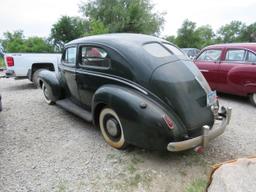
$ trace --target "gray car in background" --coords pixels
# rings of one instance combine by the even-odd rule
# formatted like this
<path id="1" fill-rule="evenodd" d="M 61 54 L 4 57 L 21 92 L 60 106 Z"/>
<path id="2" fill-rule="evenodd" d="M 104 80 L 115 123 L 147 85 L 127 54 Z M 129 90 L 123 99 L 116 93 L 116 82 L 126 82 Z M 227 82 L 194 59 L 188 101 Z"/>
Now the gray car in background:
<path id="1" fill-rule="evenodd" d="M 182 48 L 182 51 L 192 60 L 194 60 L 200 51 L 199 49 L 195 48 Z"/>

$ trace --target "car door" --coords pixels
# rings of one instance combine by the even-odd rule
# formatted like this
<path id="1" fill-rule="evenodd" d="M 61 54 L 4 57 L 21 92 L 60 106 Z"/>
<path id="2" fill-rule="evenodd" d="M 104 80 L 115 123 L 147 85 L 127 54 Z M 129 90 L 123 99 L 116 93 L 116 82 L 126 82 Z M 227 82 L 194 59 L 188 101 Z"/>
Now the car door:
<path id="1" fill-rule="evenodd" d="M 219 77 L 220 81 L 219 87 L 218 89 L 223 92 L 236 94 L 241 95 L 245 95 L 249 93 L 251 84 L 256 83 L 255 80 L 255 67 L 253 62 L 255 59 L 255 54 L 245 49 L 237 49 L 231 48 L 225 50 L 225 59 L 221 62 L 220 69 L 220 73 Z"/>
<path id="2" fill-rule="evenodd" d="M 219 67 L 222 54 L 222 49 L 206 49 L 198 56 L 194 62 L 200 70 L 208 82 L 211 88 L 211 89 L 216 90 L 217 87 L 219 82 L 218 75 L 219 77 Z"/>
<path id="3" fill-rule="evenodd" d="M 108 82 L 109 82 L 109 79 L 105 77 L 108 76 L 108 73 L 110 69 L 110 60 L 111 62 L 109 55 L 105 49 L 99 46 L 89 45 L 80 45 L 79 48 L 78 59 L 79 59 L 78 63 L 77 78 L 78 88 L 80 100 L 83 106 L 84 107 L 88 110 L 90 110 L 94 93 L 99 87 Z"/>
<path id="4" fill-rule="evenodd" d="M 62 77 L 63 76 L 68 89 L 68 93 L 67 93 L 73 101 L 79 102 L 79 97 L 77 85 L 76 76 L 76 63 L 77 51 L 77 47 L 75 46 L 70 46 L 72 47 L 67 47 L 64 51 L 64 53 L 62 57 L 61 65 L 59 66 L 60 68 L 60 72 L 62 73 Z"/>

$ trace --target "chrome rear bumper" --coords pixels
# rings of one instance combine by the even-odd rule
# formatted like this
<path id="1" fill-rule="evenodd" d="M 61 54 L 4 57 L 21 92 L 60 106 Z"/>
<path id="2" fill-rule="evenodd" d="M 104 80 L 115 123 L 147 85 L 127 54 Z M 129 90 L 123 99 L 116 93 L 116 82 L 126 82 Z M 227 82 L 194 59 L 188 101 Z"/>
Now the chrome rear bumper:
<path id="1" fill-rule="evenodd" d="M 222 107 L 220 112 L 218 113 L 218 117 L 216 117 L 216 120 L 220 120 L 222 121 L 220 126 L 216 128 L 214 128 L 210 130 L 210 128 L 208 125 L 204 125 L 202 128 L 202 135 L 194 138 L 182 141 L 176 142 L 170 142 L 167 146 L 167 150 L 173 152 L 182 151 L 200 146 L 205 147 L 203 148 L 207 147 L 209 141 L 217 137 L 222 134 L 225 130 L 230 121 L 232 109 L 229 106 L 227 109 L 223 107 Z"/>

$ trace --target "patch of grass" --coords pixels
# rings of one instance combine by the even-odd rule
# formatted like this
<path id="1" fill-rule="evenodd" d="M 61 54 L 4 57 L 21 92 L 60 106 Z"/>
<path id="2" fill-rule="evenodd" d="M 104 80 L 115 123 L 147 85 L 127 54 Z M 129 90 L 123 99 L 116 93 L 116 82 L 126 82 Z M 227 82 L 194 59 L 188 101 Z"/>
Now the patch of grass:
<path id="1" fill-rule="evenodd" d="M 116 154 L 107 154 L 106 158 L 108 159 L 112 159 L 116 158 Z"/>
<path id="2" fill-rule="evenodd" d="M 190 184 L 186 187 L 185 192 L 204 192 L 206 188 L 207 184 L 207 181 L 203 179 L 199 179 L 195 180 Z"/>
<path id="3" fill-rule="evenodd" d="M 123 191 L 131 191 L 129 190 L 133 189 L 137 188 L 140 183 L 141 185 L 142 183 L 143 187 L 149 188 L 151 182 L 153 178 L 152 177 L 148 171 L 143 172 L 137 173 L 127 178 L 121 183 L 120 183 L 117 185 L 120 190 Z"/>
<path id="4" fill-rule="evenodd" d="M 109 153 L 111 154 L 107 154 L 106 159 L 106 160 L 110 160 L 110 162 L 115 163 L 121 163 L 123 161 L 123 157 L 119 154 L 115 153 Z"/>
<path id="5" fill-rule="evenodd" d="M 60 181 L 58 185 L 57 186 L 57 192 L 66 192 L 67 190 L 67 183 L 64 181 Z"/>
<path id="6" fill-rule="evenodd" d="M 142 163 L 145 161 L 139 158 L 134 154 L 133 155 L 131 161 L 131 162 L 135 164 Z"/>
<path id="7" fill-rule="evenodd" d="M 137 187 L 138 185 L 142 180 L 142 178 L 140 174 L 137 174 L 133 177 L 132 177 L 128 180 L 129 186 L 133 186 Z"/>
<path id="8" fill-rule="evenodd" d="M 179 170 L 179 173 L 183 176 L 187 176 L 187 172 L 184 170 Z"/>
<path id="9" fill-rule="evenodd" d="M 194 164 L 201 165 L 207 165 L 208 163 L 204 158 L 203 154 L 197 154 L 197 153 L 193 151 L 189 151 L 186 155 L 183 156 L 183 159 L 185 159 L 186 165 L 191 166 L 196 165 Z"/>
<path id="10" fill-rule="evenodd" d="M 134 173 L 138 170 L 137 169 L 131 162 L 129 165 L 128 163 L 127 169 L 131 175 L 132 174 Z"/>

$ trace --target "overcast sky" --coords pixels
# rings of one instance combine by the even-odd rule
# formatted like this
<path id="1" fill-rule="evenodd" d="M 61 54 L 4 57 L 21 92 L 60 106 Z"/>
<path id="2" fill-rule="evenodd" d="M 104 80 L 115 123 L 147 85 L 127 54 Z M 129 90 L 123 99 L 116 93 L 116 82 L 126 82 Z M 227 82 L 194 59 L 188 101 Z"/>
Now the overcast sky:
<path id="1" fill-rule="evenodd" d="M 165 20 L 166 20 L 163 31 L 161 32 L 161 36 L 170 35 L 176 35 L 177 30 L 185 19 L 188 19 L 194 22 L 199 26 L 208 24 L 212 26 L 215 31 L 217 29 L 222 25 L 229 23 L 233 20 L 238 20 L 250 24 L 256 21 L 256 0 L 178 0 L 172 1 L 168 0 L 152 0 L 155 5 L 155 10 L 161 12 L 166 11 Z M 79 4 L 87 0 L 71 0 L 67 1 L 61 0 L 3 0 L 0 5 L 0 37 L 2 37 L 3 32 L 18 30 L 23 30 L 26 36 L 38 36 L 45 37 L 49 36 L 51 27 L 62 15 L 77 16 L 82 16 L 79 12 Z"/>

